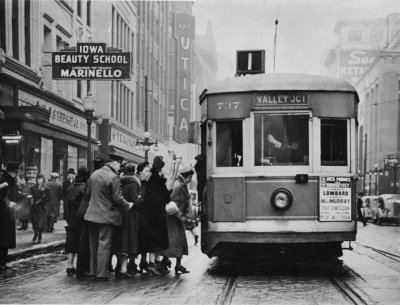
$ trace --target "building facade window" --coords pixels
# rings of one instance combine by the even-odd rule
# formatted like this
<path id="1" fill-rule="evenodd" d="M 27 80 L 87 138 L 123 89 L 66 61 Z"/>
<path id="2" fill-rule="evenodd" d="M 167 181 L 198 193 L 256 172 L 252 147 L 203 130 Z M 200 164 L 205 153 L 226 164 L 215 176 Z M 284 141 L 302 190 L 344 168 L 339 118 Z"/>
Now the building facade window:
<path id="1" fill-rule="evenodd" d="M 362 32 L 358 30 L 352 30 L 348 32 L 348 41 L 355 42 L 361 41 L 362 39 Z"/>
<path id="2" fill-rule="evenodd" d="M 40 152 L 41 150 L 40 159 L 40 173 L 43 174 L 46 179 L 47 180 L 50 176 L 50 175 L 53 170 L 52 166 L 53 164 L 53 140 L 46 138 L 42 137 L 41 140 L 41 147 Z"/>
<path id="3" fill-rule="evenodd" d="M 19 0 L 13 0 L 12 3 L 12 44 L 13 56 L 15 59 L 19 59 L 19 17 L 18 19 L 19 13 Z"/>
<path id="4" fill-rule="evenodd" d="M 91 25 L 91 1 L 89 0 L 87 0 L 86 5 L 87 5 L 86 10 L 87 19 L 86 17 L 87 25 L 88 26 L 90 27 Z"/>
<path id="5" fill-rule="evenodd" d="M 82 0 L 77 0 L 77 15 L 80 17 L 82 17 Z"/>
<path id="6" fill-rule="evenodd" d="M 25 0 L 24 5 L 25 3 L 24 12 L 24 24 L 25 44 L 25 64 L 29 66 L 31 65 L 31 45 L 30 26 L 30 19 L 31 19 L 30 15 L 31 5 L 30 7 L 31 2 L 29 0 Z"/>

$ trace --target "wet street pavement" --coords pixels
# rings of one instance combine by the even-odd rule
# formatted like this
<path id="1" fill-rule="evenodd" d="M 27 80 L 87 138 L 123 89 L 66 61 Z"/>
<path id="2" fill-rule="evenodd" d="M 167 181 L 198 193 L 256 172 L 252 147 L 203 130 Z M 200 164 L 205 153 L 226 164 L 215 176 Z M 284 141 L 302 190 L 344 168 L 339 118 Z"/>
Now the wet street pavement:
<path id="1" fill-rule="evenodd" d="M 38 256 L 9 264 L 14 267 L 0 278 L 0 303 L 92 303 L 185 304 L 400 304 L 400 260 L 398 248 L 399 227 L 379 227 L 371 224 L 366 227 L 359 226 L 358 242 L 352 244 L 354 251 L 344 251 L 343 266 L 309 265 L 297 265 L 282 263 L 227 262 L 209 258 L 200 252 L 199 246 L 193 246 L 193 240 L 189 238 L 190 255 L 183 260 L 183 264 L 190 270 L 189 274 L 176 276 L 172 273 L 166 276 L 138 275 L 128 280 L 116 280 L 112 275 L 108 282 L 96 282 L 89 278 L 79 279 L 65 274 L 66 262 L 65 256 L 62 252 Z M 380 241 L 381 236 L 385 236 L 385 242 Z"/>

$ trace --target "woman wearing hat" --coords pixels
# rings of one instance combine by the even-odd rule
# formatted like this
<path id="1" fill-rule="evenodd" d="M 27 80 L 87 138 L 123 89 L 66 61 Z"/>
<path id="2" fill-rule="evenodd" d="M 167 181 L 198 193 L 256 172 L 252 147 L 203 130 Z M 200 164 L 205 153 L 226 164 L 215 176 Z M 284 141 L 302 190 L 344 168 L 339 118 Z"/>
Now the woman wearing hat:
<path id="1" fill-rule="evenodd" d="M 166 221 L 166 215 L 165 206 L 170 200 L 170 193 L 166 186 L 166 179 L 162 176 L 161 171 L 165 164 L 161 156 L 156 156 L 153 161 L 153 164 L 151 170 L 151 176 L 148 180 L 146 194 L 143 205 L 143 213 L 147 221 L 147 224 L 151 230 L 148 231 L 147 249 L 144 250 L 149 253 L 149 265 L 147 271 L 157 275 L 166 274 L 167 272 L 161 263 L 158 262 L 162 251 L 168 248 L 168 233 Z"/>
<path id="2" fill-rule="evenodd" d="M 183 255 L 188 255 L 188 247 L 183 220 L 183 216 L 188 212 L 190 200 L 190 194 L 187 185 L 191 180 L 194 173 L 191 167 L 185 167 L 180 170 L 174 185 L 171 196 L 171 200 L 175 202 L 178 208 L 178 212 L 172 215 L 167 215 L 167 222 L 169 241 L 168 249 L 163 252 L 164 258 L 163 260 L 164 264 L 171 264 L 168 261 L 168 257 L 176 257 L 175 274 L 190 272 L 186 268 L 181 265 L 181 260 Z"/>
<path id="3" fill-rule="evenodd" d="M 135 262 L 136 255 L 139 253 L 138 238 L 138 223 L 136 210 L 141 206 L 143 199 L 140 193 L 141 183 L 139 179 L 135 175 L 136 166 L 130 162 L 124 165 L 124 174 L 121 178 L 121 182 L 122 192 L 125 199 L 130 202 L 134 202 L 133 208 L 128 211 L 122 211 L 122 225 L 116 228 L 114 232 L 115 239 L 114 242 L 114 248 L 112 252 L 117 254 L 118 261 L 117 265 L 121 268 L 116 270 L 116 277 L 123 278 L 128 278 L 132 277 L 131 271 L 136 274 L 137 270 Z M 130 270 L 129 274 L 127 269 L 128 265 L 128 260 L 129 259 Z"/>
<path id="4" fill-rule="evenodd" d="M 76 175 L 74 183 L 70 186 L 64 202 L 64 216 L 66 220 L 68 225 L 66 228 L 66 240 L 65 251 L 67 254 L 68 262 L 68 266 L 65 272 L 69 275 L 75 274 L 76 270 L 74 266 L 74 258 L 78 252 L 80 239 L 81 230 L 83 223 L 83 219 L 78 216 L 78 210 L 83 197 L 84 192 L 86 187 L 86 183 L 89 176 L 89 173 L 87 169 L 82 167 L 78 169 L 78 174 Z"/>
<path id="5" fill-rule="evenodd" d="M 140 271 L 147 270 L 148 266 L 147 257 L 147 252 L 149 248 L 148 243 L 148 235 L 151 230 L 151 228 L 148 224 L 144 210 L 143 205 L 137 209 L 138 227 L 138 240 L 139 252 L 141 255 L 141 259 L 139 265 Z M 149 163 L 146 161 L 141 163 L 137 165 L 136 174 L 137 178 L 140 180 L 141 186 L 140 191 L 142 198 L 146 198 L 146 193 L 148 180 L 150 176 L 150 168 Z M 129 268 L 129 263 L 128 268 Z"/>
<path id="6" fill-rule="evenodd" d="M 36 179 L 36 183 L 31 189 L 32 198 L 33 202 L 31 210 L 32 224 L 34 232 L 34 236 L 32 240 L 34 243 L 37 239 L 37 243 L 41 243 L 42 239 L 42 233 L 46 228 L 47 221 L 46 217 L 47 215 L 47 204 L 50 199 L 49 189 L 44 184 L 45 180 L 43 174 L 38 174 Z"/>

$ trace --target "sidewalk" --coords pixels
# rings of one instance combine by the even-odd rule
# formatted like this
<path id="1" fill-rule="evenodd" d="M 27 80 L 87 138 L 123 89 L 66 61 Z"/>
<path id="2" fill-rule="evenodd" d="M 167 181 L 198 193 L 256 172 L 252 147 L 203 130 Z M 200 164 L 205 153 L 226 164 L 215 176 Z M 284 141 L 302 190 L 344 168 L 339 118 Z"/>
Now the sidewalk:
<path id="1" fill-rule="evenodd" d="M 49 233 L 43 232 L 42 237 L 42 241 L 39 245 L 37 242 L 32 242 L 33 234 L 34 236 L 31 223 L 29 223 L 29 228 L 25 231 L 18 231 L 17 229 L 19 225 L 16 226 L 16 249 L 9 249 L 8 261 L 14 260 L 18 258 L 22 258 L 30 256 L 37 254 L 49 252 L 58 249 L 63 249 L 65 242 L 66 235 L 65 226 L 67 225 L 65 220 L 57 220 L 57 222 L 54 226 L 54 233 Z"/>

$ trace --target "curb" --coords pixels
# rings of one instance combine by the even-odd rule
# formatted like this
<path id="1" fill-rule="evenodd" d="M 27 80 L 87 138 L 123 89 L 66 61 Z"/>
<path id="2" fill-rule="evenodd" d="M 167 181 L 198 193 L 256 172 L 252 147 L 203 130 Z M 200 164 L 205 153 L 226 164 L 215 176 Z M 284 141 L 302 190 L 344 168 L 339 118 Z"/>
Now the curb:
<path id="1" fill-rule="evenodd" d="M 56 241 L 44 244 L 39 246 L 35 246 L 31 248 L 22 249 L 18 251 L 11 253 L 9 253 L 7 258 L 7 262 L 13 261 L 18 259 L 27 258 L 35 255 L 48 253 L 53 252 L 58 250 L 62 250 L 65 246 L 65 240 L 61 240 L 63 241 Z"/>

